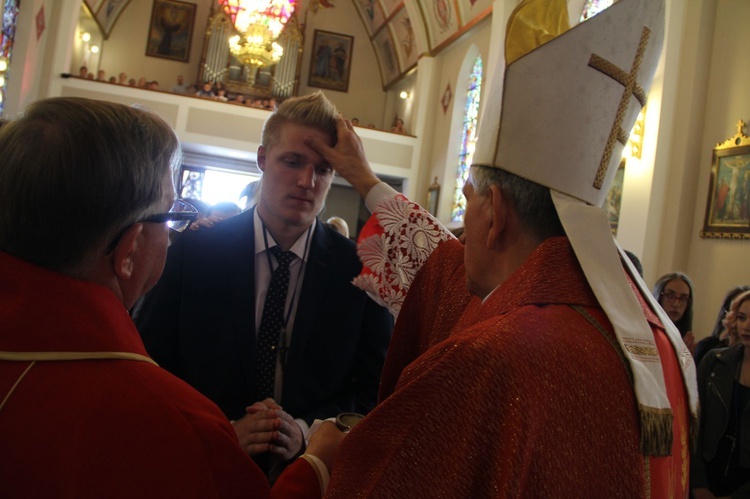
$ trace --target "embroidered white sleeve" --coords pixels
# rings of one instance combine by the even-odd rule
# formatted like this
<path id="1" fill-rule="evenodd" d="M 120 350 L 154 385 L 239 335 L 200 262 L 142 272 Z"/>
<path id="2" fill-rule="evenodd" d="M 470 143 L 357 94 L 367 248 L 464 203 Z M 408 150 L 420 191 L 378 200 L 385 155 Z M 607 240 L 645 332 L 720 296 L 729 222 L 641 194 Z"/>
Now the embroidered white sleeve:
<path id="1" fill-rule="evenodd" d="M 410 286 L 419 270 L 439 244 L 454 237 L 441 223 L 428 212 L 402 195 L 399 195 L 382 200 L 373 213 L 384 232 L 367 237 L 358 243 L 358 254 L 363 263 L 372 273 L 363 273 L 352 281 L 356 286 L 364 290 L 378 303 L 388 308 L 393 315 L 397 317 Z"/>

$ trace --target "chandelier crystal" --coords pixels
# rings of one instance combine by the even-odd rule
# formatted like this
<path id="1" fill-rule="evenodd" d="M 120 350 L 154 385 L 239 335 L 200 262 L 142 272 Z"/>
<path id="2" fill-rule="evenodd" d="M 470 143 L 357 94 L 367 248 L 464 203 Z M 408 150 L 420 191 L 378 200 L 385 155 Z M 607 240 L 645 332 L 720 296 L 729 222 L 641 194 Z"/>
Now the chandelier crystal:
<path id="1" fill-rule="evenodd" d="M 283 54 L 283 48 L 276 42 L 287 21 L 294 11 L 295 4 L 294 0 L 218 0 L 219 6 L 231 19 L 237 34 L 229 39 L 229 49 L 242 64 L 258 67 L 269 66 L 278 62 Z"/>

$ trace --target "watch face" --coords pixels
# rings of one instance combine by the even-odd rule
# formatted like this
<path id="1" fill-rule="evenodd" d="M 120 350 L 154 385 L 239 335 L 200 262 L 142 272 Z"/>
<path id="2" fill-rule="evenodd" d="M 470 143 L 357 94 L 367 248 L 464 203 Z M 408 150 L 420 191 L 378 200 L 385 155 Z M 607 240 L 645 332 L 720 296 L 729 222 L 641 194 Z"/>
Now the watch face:
<path id="1" fill-rule="evenodd" d="M 339 429 L 344 432 L 348 432 L 365 417 L 361 414 L 355 413 L 342 413 L 337 416 L 336 420 L 336 424 Z"/>

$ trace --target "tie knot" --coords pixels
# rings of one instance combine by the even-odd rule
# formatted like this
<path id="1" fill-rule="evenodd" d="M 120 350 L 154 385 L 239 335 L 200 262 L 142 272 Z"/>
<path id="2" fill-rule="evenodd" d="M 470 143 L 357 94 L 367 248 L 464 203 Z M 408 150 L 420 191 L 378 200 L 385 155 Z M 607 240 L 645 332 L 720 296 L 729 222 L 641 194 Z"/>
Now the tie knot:
<path id="1" fill-rule="evenodd" d="M 296 255 L 291 251 L 284 251 L 278 246 L 273 246 L 270 250 L 275 257 L 280 267 L 289 267 L 290 264 L 294 259 Z"/>

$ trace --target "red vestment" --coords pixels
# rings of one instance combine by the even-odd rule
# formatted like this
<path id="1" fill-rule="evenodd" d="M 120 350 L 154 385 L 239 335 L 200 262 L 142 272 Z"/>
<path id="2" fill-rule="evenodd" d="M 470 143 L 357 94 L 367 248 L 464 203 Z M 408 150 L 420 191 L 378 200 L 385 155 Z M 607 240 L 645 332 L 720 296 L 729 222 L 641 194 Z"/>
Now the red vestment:
<path id="1" fill-rule="evenodd" d="M 33 362 L 0 360 L 0 496 L 6 497 L 269 497 L 269 485 L 263 473 L 241 449 L 231 426 L 217 406 L 185 383 L 147 360 L 110 359 L 38 361 L 23 375 Z M 59 357 L 65 352 L 115 352 L 146 357 L 146 351 L 126 310 L 111 291 L 94 283 L 81 281 L 34 265 L 0 252 L 0 352 L 52 352 Z M 276 497 L 299 497 L 297 490 L 309 491 L 308 497 L 320 497 L 317 477 L 308 463 L 300 460 L 289 467 L 290 475 L 273 490 Z"/>
<path id="2" fill-rule="evenodd" d="M 641 299 L 644 312 L 654 332 L 665 375 L 668 395 L 674 414 L 673 456 L 646 461 L 639 448 L 639 417 L 633 387 L 610 324 L 594 296 L 565 237 L 546 240 L 484 303 L 468 296 L 464 286 L 463 246 L 455 241 L 442 243 L 421 269 L 408 294 L 395 329 L 381 390 L 384 400 L 346 437 L 338 453 L 327 497 L 599 497 L 687 497 L 688 409 L 677 358 L 657 319 Z M 387 383 L 397 379 L 392 394 Z M 585 315 L 593 318 L 600 330 Z"/>

